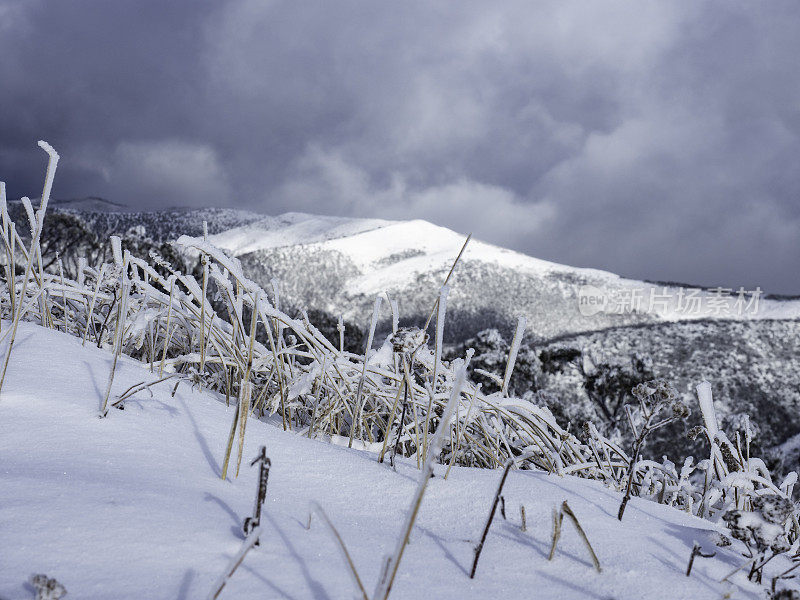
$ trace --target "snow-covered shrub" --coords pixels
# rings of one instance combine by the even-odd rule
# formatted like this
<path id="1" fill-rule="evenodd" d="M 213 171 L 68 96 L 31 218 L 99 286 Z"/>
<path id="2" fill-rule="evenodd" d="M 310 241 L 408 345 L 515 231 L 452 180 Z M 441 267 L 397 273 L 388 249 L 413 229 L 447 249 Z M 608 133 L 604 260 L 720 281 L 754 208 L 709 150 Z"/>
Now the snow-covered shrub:
<path id="1" fill-rule="evenodd" d="M 800 600 L 800 593 L 796 590 L 783 589 L 770 594 L 769 600 Z"/>
<path id="2" fill-rule="evenodd" d="M 629 364 L 618 364 L 600 363 L 594 364 L 589 368 L 582 367 L 581 371 L 584 377 L 584 389 L 595 407 L 598 415 L 609 429 L 619 426 L 624 418 L 624 406 L 632 390 L 641 384 L 654 379 L 654 375 L 649 366 L 648 361 L 638 356 L 633 356 Z"/>
<path id="3" fill-rule="evenodd" d="M 794 506 L 788 499 L 776 494 L 765 494 L 751 499 L 751 511 L 735 509 L 727 511 L 722 517 L 729 529 L 733 538 L 742 541 L 753 556 L 749 578 L 761 582 L 764 567 L 769 560 L 790 549 L 785 526 L 792 514 Z"/>
<path id="4" fill-rule="evenodd" d="M 624 496 L 619 509 L 618 519 L 622 520 L 626 506 L 633 492 L 633 483 L 637 472 L 640 453 L 648 435 L 672 422 L 686 418 L 690 413 L 689 408 L 680 400 L 676 391 L 669 383 L 663 380 L 653 380 L 637 385 L 631 390 L 631 394 L 637 399 L 639 405 L 631 410 L 630 405 L 625 405 L 628 421 L 635 439 L 632 456 L 627 476 L 627 482 Z M 678 481 L 686 481 L 686 474 L 682 473 Z"/>
<path id="5" fill-rule="evenodd" d="M 392 347 L 393 352 L 411 354 L 426 344 L 429 338 L 428 334 L 417 327 L 401 327 L 389 337 L 389 341 Z"/>

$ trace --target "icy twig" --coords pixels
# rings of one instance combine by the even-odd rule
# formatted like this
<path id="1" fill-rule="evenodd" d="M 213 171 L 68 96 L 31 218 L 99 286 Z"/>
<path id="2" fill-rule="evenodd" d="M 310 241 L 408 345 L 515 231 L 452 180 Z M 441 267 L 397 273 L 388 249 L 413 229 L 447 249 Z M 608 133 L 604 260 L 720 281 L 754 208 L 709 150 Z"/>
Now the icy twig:
<path id="1" fill-rule="evenodd" d="M 123 404 L 125 399 L 137 393 L 167 380 L 172 379 L 178 376 L 177 372 L 168 375 L 151 382 L 142 382 L 132 385 L 115 400 L 111 405 L 111 406 L 116 408 Z"/>
<path id="2" fill-rule="evenodd" d="M 368 364 L 381 304 L 381 296 L 377 296 L 374 303 L 373 310 L 368 337 L 365 350 L 364 359 L 361 377 L 358 384 L 355 400 L 356 412 L 355 419 L 351 425 L 348 447 L 352 447 L 356 426 L 360 421 L 363 409 L 362 393 Z"/>
<path id="3" fill-rule="evenodd" d="M 707 553 L 703 553 L 700 543 L 694 542 L 687 568 L 686 575 L 688 577 L 690 576 L 695 558 L 699 556 L 703 558 L 711 558 L 715 556 L 716 552 Z"/>

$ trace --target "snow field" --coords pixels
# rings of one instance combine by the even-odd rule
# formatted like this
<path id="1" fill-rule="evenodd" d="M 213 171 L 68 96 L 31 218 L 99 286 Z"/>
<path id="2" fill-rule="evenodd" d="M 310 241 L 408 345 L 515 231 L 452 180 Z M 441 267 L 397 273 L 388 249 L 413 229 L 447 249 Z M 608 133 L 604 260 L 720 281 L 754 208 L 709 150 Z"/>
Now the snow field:
<path id="1" fill-rule="evenodd" d="M 373 454 L 310 440 L 252 419 L 247 428 L 240 477 L 222 482 L 219 473 L 233 410 L 219 396 L 180 385 L 174 398 L 168 381 L 127 400 L 124 411 L 112 409 L 106 419 L 97 418 L 98 401 L 105 389 L 112 356 L 65 334 L 22 323 L 0 401 L 0 592 L 2 600 L 33 597 L 26 579 L 39 571 L 64 583 L 72 599 L 204 598 L 242 542 L 241 521 L 252 512 L 258 473 L 248 462 L 265 443 L 272 465 L 262 519 L 261 545 L 249 553 L 219 598 L 352 598 L 355 591 L 335 543 L 316 515 L 306 531 L 310 502 L 319 502 L 339 530 L 370 594 L 374 587 L 384 556 L 392 551 L 418 479 L 416 465 L 399 458 L 397 473 Z M 511 471 L 504 490 L 507 521 L 497 513 L 473 581 L 467 575 L 501 472 L 454 467 L 446 481 L 443 466 L 437 464 L 392 590 L 392 598 L 654 598 L 719 599 L 728 591 L 736 598 L 762 598 L 760 590 L 740 573 L 731 578 L 733 584 L 718 582 L 743 561 L 736 548 L 718 549 L 715 559 L 696 559 L 691 579 L 684 574 L 694 540 L 710 551 L 715 525 L 653 502 L 632 498 L 622 524 L 615 518 L 621 496 L 594 481 L 527 471 Z M 554 560 L 548 563 L 553 508 L 568 500 L 599 556 L 603 572 L 597 575 L 583 544 L 567 520 Z M 133 384 L 158 379 L 139 363 L 123 356 L 119 361 L 112 394 L 119 394 Z M 789 565 L 782 556 L 769 564 L 765 578 Z M 528 531 L 519 528 L 519 504 L 526 505 Z"/>

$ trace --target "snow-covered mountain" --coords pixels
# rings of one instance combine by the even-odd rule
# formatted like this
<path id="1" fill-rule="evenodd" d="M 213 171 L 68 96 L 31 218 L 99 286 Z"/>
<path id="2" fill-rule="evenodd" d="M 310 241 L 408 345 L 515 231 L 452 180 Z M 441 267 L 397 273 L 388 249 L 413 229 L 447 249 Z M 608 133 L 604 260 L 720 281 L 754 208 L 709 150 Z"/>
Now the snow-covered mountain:
<path id="1" fill-rule="evenodd" d="M 273 277 L 281 281 L 285 297 L 300 306 L 311 306 L 364 324 L 376 295 L 384 293 L 399 302 L 401 315 L 418 319 L 428 314 L 439 288 L 464 242 L 466 236 L 424 221 L 390 221 L 328 217 L 291 213 L 279 217 L 263 219 L 209 236 L 211 242 L 239 257 L 249 275 L 266 286 Z M 690 290 L 626 279 L 605 271 L 570 267 L 538 259 L 472 239 L 451 279 L 448 306 L 450 339 L 458 339 L 489 326 L 510 329 L 518 316 L 526 317 L 529 330 L 536 339 L 630 324 L 704 318 L 735 319 L 800 318 L 800 300 L 759 299 L 756 303 L 750 293 L 740 297 L 710 290 L 695 290 L 694 300 L 689 299 Z M 580 306 L 580 301 L 598 301 L 606 305 Z"/>
<path id="2" fill-rule="evenodd" d="M 170 210 L 151 212 L 72 211 L 101 237 L 139 227 L 157 243 L 177 239 L 180 235 L 201 236 L 206 221 L 211 242 L 240 259 L 248 276 L 268 289 L 273 279 L 280 281 L 282 301 L 292 307 L 320 310 L 367 328 L 376 295 L 385 294 L 398 302 L 402 321 L 425 321 L 466 235 L 421 220 L 403 221 L 347 218 L 290 213 L 272 217 L 231 209 Z M 543 340 L 563 335 L 637 324 L 696 319 L 734 319 L 738 320 L 800 318 L 800 299 L 780 299 L 732 294 L 721 291 L 680 288 L 627 279 L 605 271 L 560 265 L 472 239 L 451 278 L 446 336 L 451 341 L 461 341 L 490 326 L 510 333 L 520 315 L 527 319 L 527 330 L 532 339 Z M 384 302 L 380 329 L 387 330 L 391 319 L 388 304 Z"/>

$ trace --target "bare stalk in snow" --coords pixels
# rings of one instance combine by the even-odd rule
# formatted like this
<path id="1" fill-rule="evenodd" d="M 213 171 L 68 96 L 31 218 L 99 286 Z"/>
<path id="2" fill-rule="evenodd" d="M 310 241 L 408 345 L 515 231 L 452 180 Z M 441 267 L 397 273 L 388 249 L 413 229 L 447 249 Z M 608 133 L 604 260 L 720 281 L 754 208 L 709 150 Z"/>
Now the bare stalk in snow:
<path id="1" fill-rule="evenodd" d="M 501 479 L 495 494 L 489 514 L 480 539 L 474 550 L 474 557 L 470 573 L 470 578 L 474 578 L 480 556 L 490 528 L 494 518 L 509 471 L 514 464 L 514 460 L 510 459 L 506 462 Z"/>
<path id="2" fill-rule="evenodd" d="M 694 542 L 687 568 L 686 575 L 688 577 L 690 576 L 695 558 L 699 556 L 703 558 L 711 558 L 715 556 L 716 552 L 707 553 L 703 553 L 700 543 Z"/>
<path id="3" fill-rule="evenodd" d="M 231 560 L 223 573 L 215 583 L 206 599 L 208 600 L 216 600 L 221 593 L 225 585 L 241 564 L 249 551 L 257 544 L 261 531 L 261 527 L 257 527 L 250 532 L 244 541 L 240 549 L 237 553 Z"/>
<path id="4" fill-rule="evenodd" d="M 575 527 L 580 537 L 584 543 L 590 555 L 595 568 L 598 573 L 602 571 L 599 559 L 590 543 L 586 534 L 579 522 L 576 516 L 565 499 L 558 511 L 554 510 L 554 526 L 552 544 L 548 560 L 552 560 L 555 554 L 557 543 L 561 535 L 563 519 L 565 515 L 568 516 Z"/>

